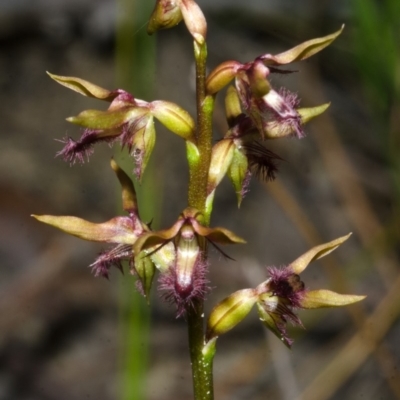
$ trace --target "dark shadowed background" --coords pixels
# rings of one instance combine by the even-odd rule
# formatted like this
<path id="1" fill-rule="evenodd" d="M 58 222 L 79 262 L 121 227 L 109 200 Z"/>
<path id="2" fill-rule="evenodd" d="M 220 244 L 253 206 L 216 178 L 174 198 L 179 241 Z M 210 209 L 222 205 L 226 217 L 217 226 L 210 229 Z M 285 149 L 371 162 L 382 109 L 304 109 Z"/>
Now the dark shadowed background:
<path id="1" fill-rule="evenodd" d="M 304 274 L 305 284 L 312 289 L 325 288 L 340 292 L 369 295 L 363 303 L 346 308 L 299 312 L 306 329 L 288 328 L 295 342 L 291 352 L 261 326 L 255 313 L 218 341 L 215 363 L 216 400 L 400 399 L 400 326 L 399 223 L 400 97 L 399 2 L 395 0 L 372 1 L 270 0 L 224 1 L 198 0 L 208 20 L 209 69 L 230 58 L 246 63 L 261 54 L 281 52 L 302 41 L 334 32 L 345 22 L 345 32 L 329 47 L 311 59 L 288 68 L 299 72 L 274 78 L 272 83 L 299 93 L 304 107 L 333 102 L 325 114 L 306 126 L 307 137 L 303 140 L 285 139 L 269 144 L 283 159 L 277 181 L 267 184 L 253 180 L 248 194 L 238 211 L 233 187 L 226 180 L 217 191 L 212 225 L 224 226 L 245 238 L 249 244 L 225 249 L 236 261 L 231 262 L 212 252 L 211 281 L 215 290 L 208 296 L 207 309 L 233 291 L 256 285 L 266 278 L 265 266 L 288 264 L 311 247 L 353 231 L 352 237 L 330 256 L 311 265 Z M 101 103 L 76 94 L 56 84 L 44 72 L 81 77 L 108 89 L 117 87 L 115 44 L 117 5 L 114 0 L 0 0 L 0 172 L 0 400 L 123 400 L 121 351 L 120 291 L 134 289 L 132 276 L 113 271 L 109 280 L 94 278 L 88 266 L 103 247 L 70 237 L 31 219 L 30 214 L 76 215 L 99 223 L 116 215 L 119 199 L 118 184 L 109 166 L 109 158 L 120 153 L 118 146 L 99 145 L 88 164 L 71 166 L 54 156 L 63 145 L 56 140 L 68 135 L 78 137 L 79 131 L 64 119 L 90 108 L 104 109 Z M 175 319 L 174 308 L 163 303 L 154 290 L 150 309 L 149 351 L 146 361 L 145 398 L 151 400 L 192 399 L 190 367 L 184 321 Z M 143 178 L 156 182 L 156 198 L 147 195 L 146 202 L 154 201 L 160 210 L 149 216 L 157 227 L 168 227 L 186 205 L 187 175 L 183 141 L 159 127 L 151 171 Z M 191 41 L 182 24 L 171 30 L 160 32 L 152 38 L 157 45 L 153 97 L 177 102 L 194 114 L 194 79 Z M 215 121 L 215 140 L 224 134 L 223 95 L 219 95 Z M 140 21 L 134 34 L 142 33 L 146 26 Z M 128 156 L 118 155 L 126 164 Z"/>

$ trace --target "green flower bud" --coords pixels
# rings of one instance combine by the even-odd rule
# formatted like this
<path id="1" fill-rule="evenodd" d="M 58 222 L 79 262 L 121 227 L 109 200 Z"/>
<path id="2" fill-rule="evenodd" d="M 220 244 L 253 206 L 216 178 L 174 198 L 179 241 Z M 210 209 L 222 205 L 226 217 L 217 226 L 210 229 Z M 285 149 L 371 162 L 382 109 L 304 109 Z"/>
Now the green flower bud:
<path id="1" fill-rule="evenodd" d="M 183 19 L 187 28 L 197 43 L 201 45 L 204 43 L 207 30 L 207 26 L 205 18 L 200 8 L 194 0 L 157 0 L 155 7 L 152 14 L 146 31 L 151 34 L 161 29 L 165 29 L 174 27 Z"/>
<path id="2" fill-rule="evenodd" d="M 195 41 L 200 45 L 204 44 L 207 32 L 207 25 L 206 20 L 203 13 L 200 8 L 194 0 L 179 0 L 182 14 L 185 23 L 188 30 L 191 34 Z"/>
<path id="3" fill-rule="evenodd" d="M 152 34 L 159 30 L 171 28 L 177 25 L 182 19 L 182 13 L 179 5 L 179 1 L 167 0 L 157 0 L 155 7 L 151 15 L 147 29 L 148 34 Z"/>

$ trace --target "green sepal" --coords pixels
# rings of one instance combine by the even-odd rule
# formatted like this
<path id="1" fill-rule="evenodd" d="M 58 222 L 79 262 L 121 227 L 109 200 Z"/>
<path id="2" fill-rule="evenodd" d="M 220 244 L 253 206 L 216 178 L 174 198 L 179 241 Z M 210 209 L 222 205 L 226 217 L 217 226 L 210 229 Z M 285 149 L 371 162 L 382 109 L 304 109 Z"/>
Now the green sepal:
<path id="1" fill-rule="evenodd" d="M 305 270 L 309 264 L 313 261 L 321 258 L 327 255 L 333 251 L 351 236 L 351 232 L 349 234 L 339 238 L 327 243 L 322 244 L 314 247 L 298 258 L 289 265 L 295 274 L 299 274 Z"/>
<path id="2" fill-rule="evenodd" d="M 207 330 L 206 337 L 207 341 L 219 336 L 227 332 L 233 328 L 245 318 L 251 310 L 258 298 L 257 292 L 253 289 L 246 289 L 235 292 L 214 307 L 210 314 L 207 324 Z"/>
<path id="3" fill-rule="evenodd" d="M 337 307 L 349 305 L 362 300 L 367 296 L 355 295 L 349 295 L 339 294 L 329 290 L 321 289 L 319 290 L 307 291 L 304 296 L 301 300 L 301 307 L 307 309 L 311 309 L 329 307 Z"/>
<path id="4" fill-rule="evenodd" d="M 207 190 L 208 194 L 215 190 L 215 189 L 219 184 L 222 180 L 231 164 L 235 148 L 234 142 L 230 139 L 223 139 L 218 142 L 213 146 L 212 150 L 211 159 L 208 177 L 208 183 Z"/>
<path id="5" fill-rule="evenodd" d="M 235 120 L 242 112 L 240 100 L 236 89 L 234 86 L 230 85 L 227 89 L 225 99 L 225 111 L 228 124 L 231 128 Z"/>
<path id="6" fill-rule="evenodd" d="M 162 245 L 170 241 L 176 237 L 185 221 L 183 219 L 179 219 L 171 228 L 167 229 L 156 231 L 149 232 L 142 234 L 138 241 L 136 241 L 134 248 L 134 252 L 138 253 L 143 250 L 153 250 L 158 246 Z"/>
<path id="7" fill-rule="evenodd" d="M 219 227 L 213 228 L 206 227 L 197 222 L 198 221 L 193 220 L 192 223 L 193 228 L 197 234 L 201 236 L 206 238 L 212 242 L 225 245 L 230 244 L 241 244 L 246 243 L 246 241 L 232 232 L 227 229 Z"/>
<path id="8" fill-rule="evenodd" d="M 156 135 L 153 117 L 149 116 L 143 129 L 140 129 L 133 135 L 131 143 L 132 147 L 132 155 L 135 160 L 136 166 L 135 173 L 140 183 L 148 163 L 155 145 Z"/>
<path id="9" fill-rule="evenodd" d="M 101 130 L 110 130 L 118 128 L 129 121 L 133 122 L 149 113 L 148 108 L 131 107 L 110 111 L 88 110 L 83 111 L 79 115 L 67 118 L 67 121 L 90 129 Z"/>
<path id="10" fill-rule="evenodd" d="M 300 116 L 301 120 L 301 123 L 304 124 L 308 122 L 314 118 L 320 115 L 328 109 L 330 105 L 330 103 L 325 103 L 323 104 L 318 106 L 306 108 L 300 108 L 296 110 Z"/>
<path id="11" fill-rule="evenodd" d="M 278 324 L 283 326 L 286 325 L 286 322 L 279 313 L 270 313 L 266 312 L 262 305 L 259 303 L 257 303 L 257 309 L 260 319 L 266 328 L 276 335 L 288 348 L 291 348 L 291 342 L 282 333 L 278 328 Z"/>
<path id="12" fill-rule="evenodd" d="M 155 266 L 150 257 L 144 252 L 141 252 L 137 255 L 135 255 L 134 264 L 134 268 L 137 275 L 140 281 L 143 291 L 143 293 L 146 298 L 149 304 L 149 296 L 156 270 Z"/>
<path id="13" fill-rule="evenodd" d="M 112 168 L 116 174 L 122 188 L 122 206 L 125 211 L 138 215 L 138 210 L 137 199 L 135 189 L 132 181 L 129 177 L 118 165 L 112 158 L 110 163 Z"/>
<path id="14" fill-rule="evenodd" d="M 110 91 L 82 79 L 74 77 L 60 76 L 46 72 L 49 76 L 58 83 L 80 94 L 85 96 L 107 101 L 111 102 L 119 93 L 116 91 Z"/>
<path id="15" fill-rule="evenodd" d="M 276 55 L 272 55 L 268 54 L 259 58 L 264 62 L 265 65 L 283 65 L 298 61 L 304 60 L 312 56 L 322 50 L 333 42 L 342 32 L 344 28 L 344 24 L 338 31 L 337 31 L 329 35 L 319 38 L 309 40 L 300 44 L 291 49 Z"/>
<path id="16" fill-rule="evenodd" d="M 69 216 L 35 215 L 31 215 L 37 220 L 57 228 L 67 233 L 85 240 L 112 243 L 125 244 L 129 244 L 133 245 L 136 241 L 138 237 L 133 228 L 131 219 L 127 217 L 116 217 L 104 223 L 93 223 L 77 217 Z"/>
<path id="17" fill-rule="evenodd" d="M 238 206 L 239 208 L 243 199 L 243 188 L 244 182 L 248 172 L 248 160 L 245 154 L 239 149 L 235 147 L 233 154 L 232 160 L 229 168 L 228 169 L 227 174 L 231 181 L 234 187 L 237 196 Z"/>

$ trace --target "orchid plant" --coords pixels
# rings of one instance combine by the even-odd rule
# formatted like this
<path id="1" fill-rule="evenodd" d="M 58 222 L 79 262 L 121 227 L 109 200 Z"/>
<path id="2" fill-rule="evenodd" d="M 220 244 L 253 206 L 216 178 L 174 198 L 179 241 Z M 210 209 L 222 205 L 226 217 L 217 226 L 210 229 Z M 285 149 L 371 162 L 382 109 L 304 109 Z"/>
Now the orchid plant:
<path id="1" fill-rule="evenodd" d="M 77 141 L 69 137 L 63 139 L 64 147 L 57 154 L 71 164 L 82 163 L 89 159 L 96 144 L 119 142 L 132 156 L 132 170 L 138 181 L 141 181 L 156 141 L 155 119 L 185 142 L 189 173 L 188 196 L 187 206 L 171 227 L 156 231 L 141 219 L 133 181 L 112 159 L 111 165 L 122 187 L 122 207 L 126 214 L 102 223 L 94 223 L 71 216 L 33 215 L 36 219 L 82 239 L 113 244 L 111 248 L 100 254 L 91 265 L 94 275 L 108 278 L 111 268 L 123 269 L 126 261 L 130 271 L 137 279 L 137 288 L 148 301 L 156 276 L 163 299 L 176 307 L 176 316 L 185 319 L 188 327 L 189 343 L 195 400 L 213 400 L 213 362 L 218 338 L 241 322 L 255 305 L 261 322 L 289 348 L 293 345 L 286 328 L 288 322 L 302 326 L 296 310 L 348 305 L 361 300 L 366 296 L 336 294 L 328 290 L 309 290 L 302 281 L 300 275 L 311 262 L 327 255 L 349 238 L 350 234 L 313 248 L 283 268 L 268 267 L 265 272 L 265 280 L 254 288 L 240 289 L 219 302 L 205 318 L 203 310 L 205 298 L 211 287 L 208 277 L 210 265 L 208 250 L 211 245 L 227 257 L 219 245 L 242 244 L 246 241 L 224 227 L 210 227 L 215 191 L 226 174 L 233 183 L 239 207 L 248 189 L 248 183 L 252 176 L 267 180 L 275 179 L 281 158 L 266 147 L 269 140 L 290 137 L 301 139 L 305 136 L 303 125 L 325 111 L 329 103 L 307 108 L 300 107 L 297 95 L 284 88 L 274 89 L 270 81 L 271 74 L 287 73 L 282 67 L 308 58 L 327 47 L 339 36 L 343 29 L 323 37 L 307 41 L 287 51 L 274 55 L 266 53 L 249 62 L 225 61 L 206 74 L 207 48 L 207 23 L 202 11 L 194 0 L 157 0 L 148 25 L 148 33 L 152 34 L 161 29 L 172 28 L 183 20 L 193 40 L 196 71 L 196 89 L 197 121 L 180 105 L 165 100 L 145 101 L 122 89 L 108 90 L 80 78 L 48 74 L 56 82 L 84 96 L 90 97 L 109 103 L 106 110 L 87 110 L 66 120 L 83 128 L 82 136 Z M 212 124 L 215 98 L 226 86 L 225 105 L 228 129 L 224 136 L 214 143 Z"/>

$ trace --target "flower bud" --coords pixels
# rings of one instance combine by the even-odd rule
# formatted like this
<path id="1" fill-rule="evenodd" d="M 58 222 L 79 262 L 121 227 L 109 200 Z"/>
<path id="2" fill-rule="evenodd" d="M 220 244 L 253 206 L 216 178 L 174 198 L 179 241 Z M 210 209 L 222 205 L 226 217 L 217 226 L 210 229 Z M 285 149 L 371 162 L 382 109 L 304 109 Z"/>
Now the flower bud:
<path id="1" fill-rule="evenodd" d="M 177 25 L 182 19 L 182 13 L 179 4 L 179 0 L 157 0 L 155 7 L 151 15 L 149 23 L 147 27 L 147 31 L 150 35 L 161 29 L 171 28 Z"/>
<path id="2" fill-rule="evenodd" d="M 203 13 L 200 8 L 194 0 L 180 0 L 180 6 L 183 18 L 187 28 L 190 33 L 195 40 L 199 45 L 203 45 L 205 41 L 207 30 L 207 25 L 206 20 Z"/>
<path id="3" fill-rule="evenodd" d="M 205 18 L 199 6 L 192 0 L 158 0 L 152 14 L 146 31 L 151 34 L 161 29 L 171 28 L 175 26 L 183 19 L 187 28 L 195 40 L 198 44 L 203 44 L 205 40 L 207 30 L 207 26 Z"/>
<path id="4" fill-rule="evenodd" d="M 214 307 L 209 317 L 207 325 L 207 332 L 206 336 L 207 340 L 212 339 L 225 333 L 233 328 L 245 318 L 256 302 L 258 297 L 257 291 L 253 289 L 243 289 L 232 294 Z"/>

